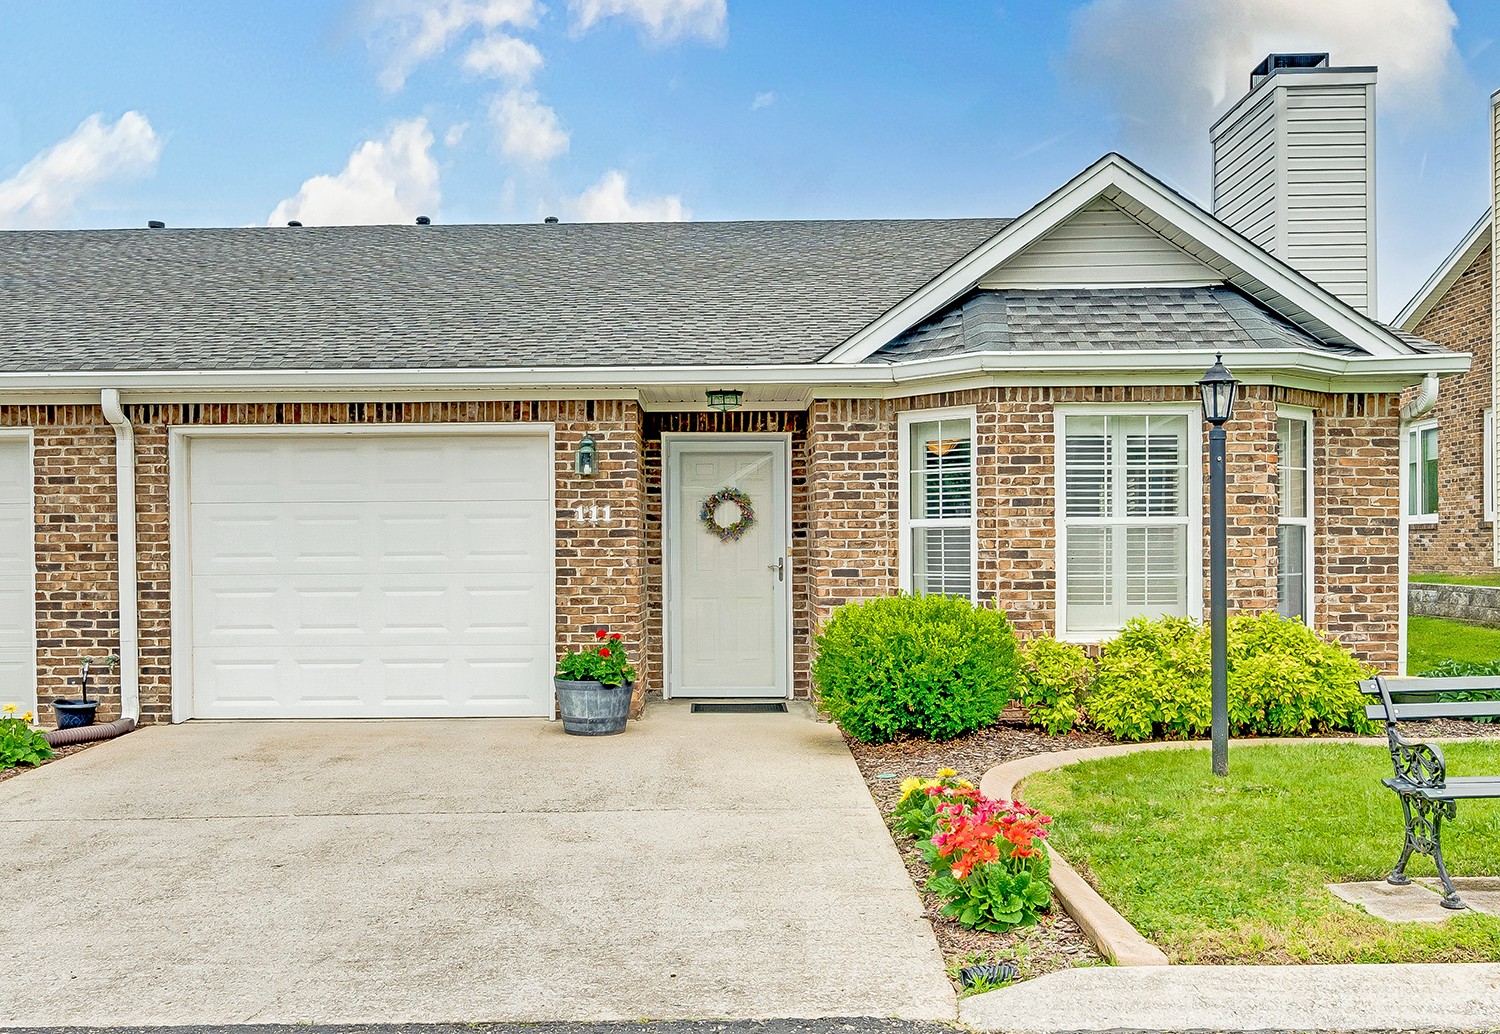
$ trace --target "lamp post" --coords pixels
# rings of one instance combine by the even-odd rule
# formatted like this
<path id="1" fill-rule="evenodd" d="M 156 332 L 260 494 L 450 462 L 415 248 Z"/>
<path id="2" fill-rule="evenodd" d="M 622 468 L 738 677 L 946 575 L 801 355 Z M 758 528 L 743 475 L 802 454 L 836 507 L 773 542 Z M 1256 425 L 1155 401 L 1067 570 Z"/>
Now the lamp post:
<path id="1" fill-rule="evenodd" d="M 1215 775 L 1226 776 L 1228 771 L 1227 672 L 1227 538 L 1225 453 L 1226 433 L 1223 426 L 1232 414 L 1237 382 L 1222 362 L 1222 355 L 1217 353 L 1215 361 L 1199 382 L 1204 416 L 1211 426 L 1209 437 L 1210 497 L 1210 597 L 1211 619 L 1211 721 L 1212 767 Z"/>

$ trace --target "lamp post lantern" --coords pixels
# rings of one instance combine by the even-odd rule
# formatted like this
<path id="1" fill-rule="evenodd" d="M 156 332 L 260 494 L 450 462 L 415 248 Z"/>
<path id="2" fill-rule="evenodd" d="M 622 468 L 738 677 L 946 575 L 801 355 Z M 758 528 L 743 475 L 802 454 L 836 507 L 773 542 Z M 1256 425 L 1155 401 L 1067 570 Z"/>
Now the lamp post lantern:
<path id="1" fill-rule="evenodd" d="M 1223 426 L 1232 414 L 1237 382 L 1222 362 L 1222 354 L 1216 354 L 1215 362 L 1199 382 L 1204 416 L 1211 426 L 1209 437 L 1210 511 L 1211 700 L 1212 769 L 1215 775 L 1224 776 L 1228 773 L 1227 668 L 1227 540 L 1225 452 L 1226 434 Z"/>

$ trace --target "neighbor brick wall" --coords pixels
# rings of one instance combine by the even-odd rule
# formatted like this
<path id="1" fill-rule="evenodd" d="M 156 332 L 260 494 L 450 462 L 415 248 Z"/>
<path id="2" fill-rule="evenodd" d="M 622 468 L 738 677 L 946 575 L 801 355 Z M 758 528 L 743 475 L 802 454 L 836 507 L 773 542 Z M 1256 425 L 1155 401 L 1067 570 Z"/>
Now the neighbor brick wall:
<path id="1" fill-rule="evenodd" d="M 1439 516 L 1436 524 L 1410 524 L 1410 571 L 1464 574 L 1490 574 L 1500 571 L 1493 563 L 1492 530 L 1483 513 L 1483 410 L 1491 405 L 1492 348 L 1491 343 L 1491 250 L 1486 248 L 1414 330 L 1417 334 L 1453 350 L 1472 354 L 1472 366 L 1467 373 L 1442 379 L 1437 403 L 1429 416 L 1438 420 L 1439 458 Z"/>
<path id="2" fill-rule="evenodd" d="M 662 434 L 669 433 L 727 434 L 762 433 L 787 434 L 790 438 L 791 545 L 789 559 L 791 576 L 792 640 L 790 645 L 793 695 L 804 698 L 810 695 L 808 644 L 811 635 L 808 595 L 809 577 L 808 558 L 806 413 L 799 411 L 762 411 L 741 409 L 725 413 L 711 412 L 649 413 L 643 419 L 642 467 L 645 496 L 647 629 L 646 651 L 654 671 L 665 673 L 663 631 L 666 610 L 663 595 L 664 558 Z M 661 690 L 660 679 L 653 689 Z"/>
<path id="3" fill-rule="evenodd" d="M 555 425 L 556 521 L 558 526 L 556 584 L 558 650 L 591 644 L 596 626 L 624 635 L 638 663 L 637 708 L 656 675 L 642 649 L 645 639 L 645 574 L 644 489 L 639 461 L 642 414 L 634 401 L 585 400 L 552 402 L 347 403 L 170 405 L 127 406 L 137 437 L 143 721 L 169 721 L 171 716 L 170 589 L 168 526 L 168 429 L 180 425 L 310 425 L 510 422 L 550 422 Z M 573 474 L 574 449 L 585 434 L 592 434 L 598 447 L 598 476 L 582 479 Z M 579 523 L 574 510 L 579 506 L 610 506 L 609 524 Z M 114 490 L 111 465 L 108 489 Z"/>

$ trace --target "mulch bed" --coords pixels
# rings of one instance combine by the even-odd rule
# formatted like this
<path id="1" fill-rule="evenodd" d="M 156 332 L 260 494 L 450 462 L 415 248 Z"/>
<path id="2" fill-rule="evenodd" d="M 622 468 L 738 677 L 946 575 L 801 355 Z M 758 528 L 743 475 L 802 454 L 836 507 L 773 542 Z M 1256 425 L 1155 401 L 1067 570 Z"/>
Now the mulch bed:
<path id="1" fill-rule="evenodd" d="M 106 741 L 95 741 L 54 748 L 54 758 L 37 766 L 15 767 L 0 769 L 0 781 L 19 776 L 25 773 L 33 771 L 43 766 L 88 749 Z"/>
<path id="2" fill-rule="evenodd" d="M 986 771 L 1007 761 L 1047 753 L 1122 742 L 1105 733 L 1077 730 L 1061 736 L 1050 736 L 1016 722 L 1005 721 L 943 743 L 915 738 L 884 744 L 865 744 L 844 736 L 873 798 L 887 821 L 900 796 L 899 783 L 907 777 L 934 777 L 940 768 L 950 768 L 977 786 Z M 979 962 L 1017 962 L 1022 980 L 1077 966 L 1102 964 L 1104 960 L 1068 915 L 1059 907 L 1037 927 L 996 934 L 969 930 L 939 913 L 944 903 L 940 897 L 922 890 L 929 873 L 913 840 L 893 833 L 893 838 L 919 894 L 956 987 L 958 967 Z M 1457 720 L 1437 720 L 1414 724 L 1417 737 L 1500 737 L 1500 723 L 1481 723 Z M 1351 734 L 1334 734 L 1327 739 L 1349 738 Z"/>

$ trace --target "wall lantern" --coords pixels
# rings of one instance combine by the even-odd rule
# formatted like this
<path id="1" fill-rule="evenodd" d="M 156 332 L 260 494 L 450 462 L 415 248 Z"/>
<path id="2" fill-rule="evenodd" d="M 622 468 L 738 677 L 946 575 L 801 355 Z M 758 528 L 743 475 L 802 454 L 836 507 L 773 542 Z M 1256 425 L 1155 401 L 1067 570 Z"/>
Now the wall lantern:
<path id="1" fill-rule="evenodd" d="M 579 477 L 591 477 L 595 475 L 597 468 L 597 461 L 596 444 L 592 437 L 586 435 L 578 445 L 575 457 L 575 471 Z"/>
<path id="2" fill-rule="evenodd" d="M 1221 354 L 1216 354 L 1216 361 L 1206 372 L 1199 382 L 1204 417 L 1211 425 L 1220 426 L 1231 417 L 1236 391 L 1237 381 L 1223 364 Z"/>
<path id="3" fill-rule="evenodd" d="M 706 392 L 708 408 L 722 412 L 726 412 L 740 407 L 742 403 L 743 392 L 735 389 L 715 389 Z"/>

